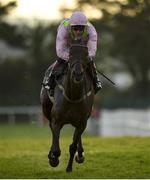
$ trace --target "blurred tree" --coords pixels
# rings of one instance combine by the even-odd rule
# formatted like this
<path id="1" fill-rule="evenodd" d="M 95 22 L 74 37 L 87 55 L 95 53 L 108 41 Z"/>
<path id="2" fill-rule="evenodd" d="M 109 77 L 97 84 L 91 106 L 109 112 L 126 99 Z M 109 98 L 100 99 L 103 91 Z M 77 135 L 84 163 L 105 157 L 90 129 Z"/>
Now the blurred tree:
<path id="1" fill-rule="evenodd" d="M 16 25 L 9 24 L 9 23 L 5 21 L 4 17 L 6 17 L 11 11 L 12 10 L 17 7 L 17 5 L 16 1 L 12 1 L 5 4 L 3 4 L 0 0 L 0 39 L 1 39 L 9 44 L 9 45 L 17 47 L 24 47 L 24 43 L 25 39 L 24 35 L 19 31 L 18 30 L 18 26 Z"/>
<path id="2" fill-rule="evenodd" d="M 28 64 L 24 61 L 17 59 L 8 59 L 1 64 L 0 71 L 0 80 L 1 84 L 0 93 L 0 104 L 1 106 L 8 105 L 17 105 L 28 104 L 31 102 L 29 101 L 33 101 L 33 96 L 28 85 L 28 82 L 30 82 L 29 71 Z"/>
<path id="3" fill-rule="evenodd" d="M 122 62 L 128 71 L 132 76 L 134 80 L 135 85 L 133 89 L 134 94 L 141 97 L 148 96 L 150 91 L 149 83 L 150 57 L 149 49 L 150 47 L 150 38 L 149 34 L 150 30 L 150 1 L 144 0 L 143 1 L 137 0 L 130 0 L 127 4 L 123 5 L 120 5 L 121 11 L 121 12 L 116 14 L 114 17 L 114 22 L 115 24 L 113 28 L 114 42 L 115 42 L 111 52 L 112 52 L 112 55 Z"/>
<path id="4" fill-rule="evenodd" d="M 1 85 L 0 92 L 0 105 L 15 105 L 18 103 L 22 104 L 21 103 L 25 102 L 26 98 L 27 97 L 24 98 L 25 94 L 24 96 L 25 86 L 23 85 L 27 83 L 25 81 L 27 69 L 27 63 L 23 61 L 21 60 L 23 59 L 5 59 L 5 61 L 0 61 L 0 81 Z M 8 23 L 5 18 L 17 5 L 16 1 L 13 1 L 6 3 L 0 1 L 0 39 L 2 44 L 4 40 L 5 44 L 9 44 L 9 48 L 17 47 L 22 48 L 20 47 L 25 47 L 25 41 L 24 37 L 22 33 L 18 31 L 18 25 L 13 25 Z M 6 52 L 7 54 L 7 50 L 6 48 Z"/>
<path id="5" fill-rule="evenodd" d="M 18 31 L 18 26 L 16 25 L 11 25 L 5 22 L 0 22 L 0 39 L 4 41 L 8 44 L 13 47 L 22 48 L 26 48 L 25 45 L 25 38 L 24 34 L 20 31 Z"/>
<path id="6" fill-rule="evenodd" d="M 25 48 L 27 53 L 25 59 L 17 59 L 19 58 L 14 59 L 10 58 L 5 61 L 1 61 L 0 76 L 1 74 L 0 81 L 3 86 L 0 90 L 0 105 L 7 105 L 35 104 L 39 104 L 39 95 L 42 81 L 45 71 L 51 63 L 55 61 L 56 56 L 55 49 L 55 45 L 56 29 L 57 25 L 54 24 L 48 25 L 41 24 L 37 22 L 37 26 L 31 27 L 26 25 L 20 24 L 13 25 L 8 23 L 4 18 L 9 13 L 11 9 L 16 7 L 17 4 L 14 1 L 5 5 L 0 4 L 0 39 L 8 43 L 10 47 Z"/>
<path id="7" fill-rule="evenodd" d="M 26 39 L 26 44 L 28 48 L 28 55 L 29 59 L 28 61 L 30 65 L 30 74 L 32 81 L 30 85 L 30 87 L 33 93 L 35 98 L 35 102 L 38 103 L 39 101 L 39 94 L 42 82 L 44 75 L 45 70 L 49 67 L 51 63 L 55 61 L 56 57 L 55 48 L 56 26 L 56 25 L 51 24 L 50 26 L 45 26 L 41 24 L 38 24 L 38 25 L 32 28 L 30 28 L 26 34 L 27 40 Z"/>
<path id="8" fill-rule="evenodd" d="M 1 18 L 6 15 L 9 14 L 10 10 L 11 10 L 17 6 L 17 5 L 16 1 L 12 1 L 7 3 L 8 4 L 3 5 L 3 4 L 0 0 L 0 18 Z"/>
<path id="9" fill-rule="evenodd" d="M 54 43 L 55 43 L 54 34 L 56 32 L 55 25 L 47 26 L 40 24 L 34 27 L 30 27 L 26 25 L 18 24 L 13 25 L 8 23 L 5 18 L 11 11 L 11 10 L 17 6 L 17 3 L 14 1 L 9 3 L 4 3 L 6 4 L 0 2 L 0 40 L 4 41 L 9 44 L 9 47 L 26 48 L 27 55 L 26 55 L 25 59 L 6 59 L 6 61 L 1 61 L 0 76 L 1 74 L 0 81 L 3 86 L 0 90 L 0 104 L 2 105 L 33 104 L 39 104 L 39 95 L 41 84 L 42 79 L 44 75 L 44 72 L 53 60 L 54 61 L 55 48 Z"/>

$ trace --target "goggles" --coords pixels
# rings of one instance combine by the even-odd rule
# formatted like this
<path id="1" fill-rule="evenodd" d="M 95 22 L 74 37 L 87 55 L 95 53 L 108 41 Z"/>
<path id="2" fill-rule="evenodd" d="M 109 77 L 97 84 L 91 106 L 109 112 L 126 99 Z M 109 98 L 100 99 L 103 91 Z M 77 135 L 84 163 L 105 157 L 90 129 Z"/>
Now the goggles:
<path id="1" fill-rule="evenodd" d="M 74 25 L 76 26 L 71 26 L 71 29 L 75 31 L 84 31 L 85 27 L 86 26 L 80 25 Z"/>

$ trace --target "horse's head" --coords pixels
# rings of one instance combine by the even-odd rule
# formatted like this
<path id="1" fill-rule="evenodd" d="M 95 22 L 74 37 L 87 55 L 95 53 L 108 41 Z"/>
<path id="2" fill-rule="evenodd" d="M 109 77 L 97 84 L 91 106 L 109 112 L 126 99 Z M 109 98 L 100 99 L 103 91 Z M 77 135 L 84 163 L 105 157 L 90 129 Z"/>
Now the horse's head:
<path id="1" fill-rule="evenodd" d="M 70 47 L 69 56 L 69 64 L 71 71 L 71 78 L 72 78 L 76 81 L 74 82 L 79 82 L 83 80 L 84 71 L 87 64 L 88 50 L 87 46 L 76 44 L 75 44 Z"/>

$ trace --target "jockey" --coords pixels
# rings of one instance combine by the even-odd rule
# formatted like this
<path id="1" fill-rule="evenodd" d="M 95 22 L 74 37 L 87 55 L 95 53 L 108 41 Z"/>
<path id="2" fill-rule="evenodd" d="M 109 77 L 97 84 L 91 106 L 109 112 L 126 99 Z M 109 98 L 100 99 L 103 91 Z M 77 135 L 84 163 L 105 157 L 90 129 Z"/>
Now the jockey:
<path id="1" fill-rule="evenodd" d="M 95 64 L 93 60 L 96 54 L 97 46 L 97 33 L 94 27 L 91 23 L 89 23 L 86 17 L 82 12 L 77 11 L 72 14 L 72 16 L 68 19 L 64 19 L 66 20 L 62 21 L 58 28 L 56 40 L 56 51 L 58 58 L 54 65 L 50 74 L 48 82 L 45 86 L 46 88 L 50 90 L 50 96 L 54 96 L 55 80 L 55 76 L 57 69 L 61 69 L 62 74 L 67 65 L 67 63 L 69 59 L 69 48 L 71 44 L 74 41 L 87 45 L 88 49 L 88 54 L 89 64 L 88 62 L 90 74 L 92 76 L 95 93 L 102 88 L 100 81 L 99 81 L 97 73 Z"/>

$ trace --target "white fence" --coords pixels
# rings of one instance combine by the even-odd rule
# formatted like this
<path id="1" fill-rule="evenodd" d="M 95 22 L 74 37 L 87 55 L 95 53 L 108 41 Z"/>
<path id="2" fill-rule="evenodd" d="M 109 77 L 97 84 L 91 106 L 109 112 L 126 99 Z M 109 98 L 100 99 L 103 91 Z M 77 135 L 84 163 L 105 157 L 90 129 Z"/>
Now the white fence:
<path id="1" fill-rule="evenodd" d="M 0 123 L 1 121 L 1 116 L 5 115 L 5 117 L 4 121 L 8 121 L 9 124 L 15 124 L 17 114 L 18 115 L 27 115 L 30 122 L 32 123 L 34 119 L 40 126 L 43 124 L 41 109 L 39 106 L 15 106 L 9 107 L 9 106 L 7 107 L 0 107 Z M 21 119 L 20 120 L 21 122 Z"/>
<path id="2" fill-rule="evenodd" d="M 126 135 L 133 136 L 150 136 L 150 109 L 141 110 L 129 109 L 118 109 L 116 110 L 101 110 L 100 117 L 97 119 L 91 119 L 88 121 L 88 125 L 86 130 L 90 133 L 103 136 L 122 136 Z M 15 124 L 17 114 L 18 115 L 23 115 L 21 116 L 27 115 L 29 119 L 29 122 L 33 123 L 33 119 L 38 125 L 42 126 L 43 124 L 43 119 L 41 111 L 41 107 L 37 106 L 24 106 L 22 107 L 0 107 L 0 123 L 2 118 L 1 117 L 5 115 L 5 117 L 4 122 L 5 120 L 10 124 Z"/>
<path id="3" fill-rule="evenodd" d="M 116 110 L 102 110 L 99 119 L 96 120 L 90 119 L 87 130 L 88 131 L 94 134 L 94 133 L 103 136 L 150 136 L 150 109 L 141 110 L 125 109 L 120 109 Z"/>

